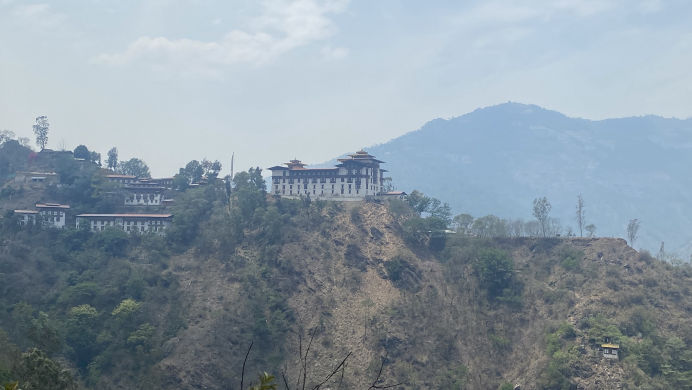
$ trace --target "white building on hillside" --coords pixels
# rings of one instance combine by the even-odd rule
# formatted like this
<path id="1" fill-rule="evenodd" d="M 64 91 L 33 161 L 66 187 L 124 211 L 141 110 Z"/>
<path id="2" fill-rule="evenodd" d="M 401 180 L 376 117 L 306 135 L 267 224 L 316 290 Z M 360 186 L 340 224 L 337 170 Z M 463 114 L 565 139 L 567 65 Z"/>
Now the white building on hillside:
<path id="1" fill-rule="evenodd" d="M 18 209 L 14 211 L 14 215 L 17 216 L 19 225 L 23 226 L 30 225 L 35 225 L 38 215 L 38 210 L 30 210 Z"/>
<path id="2" fill-rule="evenodd" d="M 172 214 L 81 214 L 76 216 L 76 223 L 77 229 L 85 223 L 92 232 L 102 231 L 110 227 L 117 227 L 129 233 L 151 233 L 164 234 L 166 229 L 169 227 L 172 219 Z"/>
<path id="3" fill-rule="evenodd" d="M 14 182 L 18 184 L 28 183 L 35 184 L 57 184 L 59 181 L 59 177 L 57 173 L 53 172 L 27 172 L 19 171 L 15 173 Z"/>
<path id="4" fill-rule="evenodd" d="M 64 228 L 66 223 L 66 213 L 70 208 L 70 206 L 56 203 L 37 203 L 35 206 L 37 210 L 14 210 L 14 214 L 18 216 L 18 223 L 22 226 L 39 223 L 44 227 L 59 228 Z"/>
<path id="5" fill-rule="evenodd" d="M 38 209 L 41 219 L 42 223 L 46 226 L 58 228 L 64 228 L 66 223 L 66 212 L 70 209 L 70 205 L 66 205 L 54 203 L 38 203 L 34 206 Z"/>
<path id="6" fill-rule="evenodd" d="M 272 171 L 271 193 L 286 198 L 310 197 L 316 199 L 347 201 L 355 201 L 362 200 L 366 197 L 379 195 L 383 184 L 383 173 L 387 171 L 380 168 L 381 161 L 362 150 L 350 155 L 346 158 L 340 159 L 335 168 L 305 168 L 305 164 L 298 160 L 292 160 L 284 166 L 275 166 L 268 169 Z"/>
<path id="7" fill-rule="evenodd" d="M 131 175 L 115 174 L 109 174 L 104 177 L 110 182 L 115 183 L 122 185 L 125 185 L 134 182 L 138 181 L 137 180 L 136 176 Z"/>
<path id="8" fill-rule="evenodd" d="M 125 206 L 160 206 L 163 199 L 163 193 L 166 188 L 153 184 L 147 184 L 133 183 L 124 187 L 125 193 Z"/>

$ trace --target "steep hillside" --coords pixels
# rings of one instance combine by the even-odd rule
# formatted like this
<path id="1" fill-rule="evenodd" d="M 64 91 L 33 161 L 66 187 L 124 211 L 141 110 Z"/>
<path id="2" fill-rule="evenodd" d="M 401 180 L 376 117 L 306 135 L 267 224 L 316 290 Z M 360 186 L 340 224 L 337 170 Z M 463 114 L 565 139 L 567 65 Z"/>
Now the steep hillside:
<path id="1" fill-rule="evenodd" d="M 0 250 L 2 284 L 0 325 L 22 350 L 36 345 L 71 369 L 84 387 L 104 389 L 132 388 L 237 389 L 247 348 L 253 342 L 246 368 L 245 385 L 263 370 L 285 377 L 292 388 L 302 388 L 303 376 L 310 389 L 321 382 L 346 358 L 345 368 L 324 385 L 345 388 L 369 388 L 383 365 L 379 385 L 397 384 L 400 389 L 448 388 L 495 389 L 503 383 L 520 384 L 522 389 L 579 388 L 591 389 L 682 388 L 692 383 L 692 324 L 690 294 L 692 271 L 689 266 L 672 266 L 635 251 L 619 239 L 478 239 L 458 234 L 436 235 L 424 230 L 412 230 L 409 222 L 417 217 L 404 202 L 344 204 L 267 199 L 258 171 L 237 178 L 230 213 L 224 201 L 224 188 L 208 186 L 178 193 L 174 224 L 167 237 L 129 236 L 112 231 L 96 234 L 72 230 L 64 232 L 16 229 L 7 218 L 2 222 L 4 245 Z M 622 346 L 621 360 L 603 360 L 598 348 L 605 336 Z M 0 364 L 0 380 L 11 379 L 13 374 Z"/>
<path id="2" fill-rule="evenodd" d="M 532 199 L 546 195 L 553 205 L 552 215 L 561 219 L 563 227 L 571 226 L 575 231 L 574 212 L 577 196 L 580 192 L 585 199 L 587 221 L 596 225 L 598 235 L 624 237 L 628 220 L 637 218 L 642 221 L 639 240 L 635 245 L 657 252 L 663 240 L 667 249 L 686 259 L 691 255 L 692 235 L 686 227 L 691 225 L 690 214 L 683 211 L 692 208 L 692 180 L 685 170 L 692 162 L 692 121 L 649 116 L 595 121 L 573 118 L 532 105 L 509 103 L 481 109 L 456 118 L 432 120 L 421 128 L 386 143 L 368 148 L 369 152 L 385 161 L 397 188 L 408 192 L 417 189 L 448 202 L 456 213 L 466 212 L 478 217 L 493 213 L 503 218 L 531 218 Z"/>

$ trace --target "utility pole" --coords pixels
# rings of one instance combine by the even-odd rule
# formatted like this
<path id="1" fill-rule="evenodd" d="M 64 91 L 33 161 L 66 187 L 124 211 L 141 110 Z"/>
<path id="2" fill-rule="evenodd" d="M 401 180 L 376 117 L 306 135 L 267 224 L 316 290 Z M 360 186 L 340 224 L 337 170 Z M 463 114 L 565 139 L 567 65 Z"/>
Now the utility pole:
<path id="1" fill-rule="evenodd" d="M 234 152 L 232 153 L 231 164 L 231 173 L 229 178 L 226 184 L 226 189 L 228 200 L 228 211 L 229 215 L 231 214 L 232 202 L 232 185 L 234 173 Z"/>

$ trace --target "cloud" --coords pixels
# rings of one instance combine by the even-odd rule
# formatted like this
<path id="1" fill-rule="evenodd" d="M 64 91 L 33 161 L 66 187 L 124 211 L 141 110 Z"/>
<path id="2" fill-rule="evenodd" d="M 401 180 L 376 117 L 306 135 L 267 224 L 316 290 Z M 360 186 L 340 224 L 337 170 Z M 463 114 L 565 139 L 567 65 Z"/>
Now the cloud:
<path id="1" fill-rule="evenodd" d="M 294 49 L 327 39 L 335 33 L 336 28 L 330 16 L 342 12 L 347 4 L 348 0 L 268 0 L 263 3 L 263 13 L 252 22 L 248 30 L 232 30 L 216 41 L 204 41 L 189 39 L 171 39 L 164 37 L 141 37 L 132 42 L 123 52 L 102 54 L 94 58 L 93 62 L 103 64 L 120 66 L 136 63 L 144 63 L 159 69 L 187 69 L 192 72 L 211 74 L 218 73 L 219 67 L 242 63 L 260 65 L 269 62 Z M 337 55 L 346 53 L 337 49 Z"/>
<path id="2" fill-rule="evenodd" d="M 638 9 L 643 13 L 654 13 L 659 11 L 662 9 L 662 5 L 660 0 L 641 0 L 638 6 Z"/>
<path id="3" fill-rule="evenodd" d="M 24 4 L 13 7 L 11 13 L 15 18 L 19 19 L 22 23 L 27 24 L 39 29 L 49 29 L 59 25 L 67 18 L 63 14 L 53 11 L 50 5 L 46 3 L 37 3 L 33 4 Z M 13 2 L 7 1 L 2 4 L 11 5 Z"/>
<path id="4" fill-rule="evenodd" d="M 348 56 L 349 52 L 348 48 L 326 46 L 321 49 L 322 54 L 325 59 L 336 60 L 344 58 Z"/>
<path id="5" fill-rule="evenodd" d="M 582 17 L 593 16 L 615 8 L 620 0 L 543 0 L 525 1 L 497 0 L 485 1 L 465 12 L 462 16 L 463 21 L 474 25 L 491 24 L 502 24 L 523 23 L 533 21 L 546 21 L 558 16 L 567 15 Z"/>

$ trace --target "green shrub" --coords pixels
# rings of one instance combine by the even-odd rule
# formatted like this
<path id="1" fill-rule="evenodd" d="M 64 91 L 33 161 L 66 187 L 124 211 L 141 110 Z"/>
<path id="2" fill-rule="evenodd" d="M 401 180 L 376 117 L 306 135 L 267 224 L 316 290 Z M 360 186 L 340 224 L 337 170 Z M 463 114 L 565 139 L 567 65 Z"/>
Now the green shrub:
<path id="1" fill-rule="evenodd" d="M 514 263 L 508 253 L 502 250 L 493 248 L 483 248 L 478 253 L 474 265 L 474 271 L 478 274 L 479 280 L 488 293 L 489 297 L 494 298 L 503 295 L 504 290 L 511 284 L 514 276 Z"/>
<path id="2" fill-rule="evenodd" d="M 513 390 L 515 386 L 508 382 L 503 382 L 498 388 L 498 390 Z"/>
<path id="3" fill-rule="evenodd" d="M 572 271 L 579 270 L 581 265 L 581 261 L 585 254 L 581 251 L 570 247 L 566 247 L 559 251 L 560 264 L 565 270 Z"/>
<path id="4" fill-rule="evenodd" d="M 498 350 L 505 351 L 511 349 L 511 341 L 505 337 L 494 333 L 490 333 L 489 335 L 488 333 L 488 338 L 493 346 Z"/>
<path id="5" fill-rule="evenodd" d="M 388 277 L 397 288 L 413 291 L 417 291 L 420 289 L 421 273 L 418 268 L 402 256 L 398 256 L 386 262 L 385 261 L 384 266 L 387 273 Z"/>

